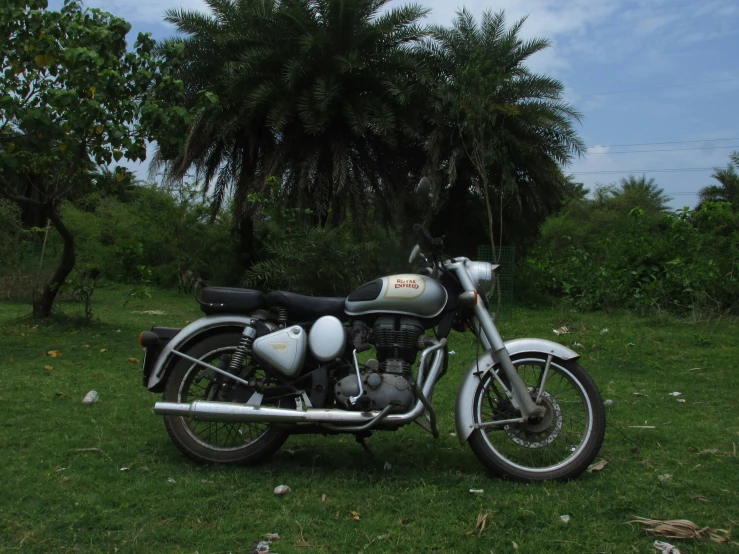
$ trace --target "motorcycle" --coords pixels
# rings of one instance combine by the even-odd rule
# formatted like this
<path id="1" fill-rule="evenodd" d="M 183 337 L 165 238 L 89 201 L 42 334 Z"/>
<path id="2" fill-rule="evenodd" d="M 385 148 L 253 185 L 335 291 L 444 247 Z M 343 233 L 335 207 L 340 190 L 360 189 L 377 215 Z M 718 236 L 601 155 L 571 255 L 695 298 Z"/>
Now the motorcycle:
<path id="1" fill-rule="evenodd" d="M 578 353 L 553 341 L 531 338 L 503 341 L 489 312 L 488 302 L 499 266 L 462 257 L 451 258 L 443 253 L 443 242 L 418 224 L 413 226 L 418 239 L 408 263 L 423 262 L 417 273 L 386 276 L 362 285 L 346 298 L 304 296 L 279 290 L 266 294 L 252 289 L 204 287 L 198 299 L 205 316 L 181 329 L 155 327 L 140 334 L 140 344 L 144 347 L 143 384 L 151 392 L 164 394 L 153 410 L 162 417 L 171 440 L 187 456 L 199 462 L 252 465 L 274 454 L 292 433 L 353 434 L 361 444 L 375 430 L 393 430 L 414 422 L 438 439 L 439 427 L 432 399 L 435 386 L 448 371 L 448 338 L 452 330 L 472 332 L 484 350 L 462 377 L 455 404 L 456 434 L 461 444 L 468 443 L 481 463 L 496 475 L 515 480 L 569 480 L 581 474 L 595 458 L 603 442 L 606 422 L 604 404 L 594 381 L 578 363 Z M 357 355 L 375 347 L 374 357 L 361 363 Z"/>

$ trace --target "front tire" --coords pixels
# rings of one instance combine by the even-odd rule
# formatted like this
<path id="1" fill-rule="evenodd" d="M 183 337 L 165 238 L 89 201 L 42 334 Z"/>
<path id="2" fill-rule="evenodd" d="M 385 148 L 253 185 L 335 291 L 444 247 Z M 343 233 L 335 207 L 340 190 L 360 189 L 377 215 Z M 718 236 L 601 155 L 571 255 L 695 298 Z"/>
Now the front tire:
<path id="1" fill-rule="evenodd" d="M 470 436 L 469 443 L 476 456 L 490 471 L 502 477 L 519 481 L 546 480 L 568 480 L 579 476 L 593 461 L 601 447 L 606 427 L 605 410 L 601 396 L 592 378 L 577 362 L 553 358 L 539 403 L 547 408 L 545 416 L 522 424 L 476 428 Z M 475 425 L 520 417 L 510 404 L 489 371 L 478 386 L 474 400 L 474 417 Z M 538 388 L 547 357 L 539 353 L 521 353 L 510 358 L 534 399 L 538 394 Z M 500 371 L 501 379 L 507 382 L 499 365 L 493 369 Z"/>
<path id="2" fill-rule="evenodd" d="M 164 423 L 170 438 L 183 454 L 196 461 L 204 463 L 237 464 L 256 464 L 270 456 L 282 446 L 289 434 L 273 424 L 233 423 L 194 421 L 187 417 L 173 416 L 164 416 Z M 217 382 L 207 369 L 180 358 L 169 375 L 163 395 L 163 401 L 184 403 L 196 400 L 228 400 L 228 398 L 215 398 Z M 217 366 L 222 355 L 228 356 L 235 351 L 241 337 L 239 333 L 230 332 L 207 337 L 186 350 L 187 355 Z M 244 374 L 260 370 L 246 366 L 242 369 Z"/>

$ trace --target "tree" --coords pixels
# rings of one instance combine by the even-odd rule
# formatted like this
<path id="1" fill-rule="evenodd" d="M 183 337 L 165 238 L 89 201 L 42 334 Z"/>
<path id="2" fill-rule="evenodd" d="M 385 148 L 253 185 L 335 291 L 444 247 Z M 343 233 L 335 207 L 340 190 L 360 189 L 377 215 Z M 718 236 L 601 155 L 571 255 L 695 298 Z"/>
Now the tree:
<path id="1" fill-rule="evenodd" d="M 47 218 L 62 237 L 64 246 L 61 263 L 34 303 L 34 315 L 49 316 L 58 291 L 75 265 L 74 237 L 64 223 L 59 210 L 61 202 L 78 188 L 90 186 L 90 162 L 107 165 L 125 158 L 134 161 L 146 158 L 146 140 L 158 140 L 161 151 L 172 152 L 178 150 L 190 121 L 188 110 L 171 104 L 182 94 L 182 85 L 168 73 L 169 60 L 181 54 L 175 48 L 155 55 L 153 39 L 140 33 L 132 51 L 128 51 L 125 37 L 131 27 L 126 21 L 96 9 L 83 9 L 79 0 L 66 0 L 60 11 L 48 11 L 46 0 L 8 0 L 0 14 L 0 41 L 2 60 L 0 79 L 0 194 L 21 205 L 35 207 L 46 223 Z M 114 177 L 120 181 L 128 178 L 125 169 L 117 166 Z"/>
<path id="2" fill-rule="evenodd" d="M 502 228 L 502 211 L 507 200 L 513 200 L 522 215 L 546 214 L 560 204 L 568 187 L 560 166 L 568 164 L 573 156 L 584 153 L 584 146 L 572 125 L 582 117 L 574 108 L 562 100 L 564 86 L 556 79 L 532 73 L 524 64 L 529 57 L 549 46 L 547 39 L 522 40 L 519 35 L 525 18 L 507 28 L 504 13 L 484 12 L 479 25 L 468 11 L 461 10 L 451 28 L 435 26 L 430 29 L 431 38 L 424 47 L 429 62 L 436 70 L 438 80 L 441 84 L 433 113 L 434 127 L 427 141 L 431 168 L 442 168 L 443 174 L 431 182 L 451 182 L 452 188 L 461 176 L 468 178 L 458 185 L 465 196 L 471 189 L 486 206 L 489 237 L 495 251 L 494 211 L 497 207 L 499 224 Z M 465 159 L 471 163 L 472 169 L 464 167 Z"/>
<path id="3" fill-rule="evenodd" d="M 393 209 L 393 199 L 407 185 L 408 171 L 400 152 L 415 146 L 422 160 L 418 93 L 417 83 L 422 77 L 418 54 L 408 48 L 424 35 L 417 22 L 428 11 L 414 4 L 380 12 L 390 0 L 210 0 L 211 14 L 171 9 L 165 18 L 187 37 L 176 41 L 184 45 L 188 62 L 180 70 L 187 91 L 205 87 L 219 99 L 192 124 L 186 148 L 175 159 L 165 160 L 166 176 L 180 180 L 193 168 L 200 174 L 206 186 L 213 186 L 215 209 L 233 186 L 236 206 L 244 209 L 249 193 L 264 191 L 267 177 L 276 175 L 291 205 L 312 209 L 319 224 L 342 221 L 350 210 L 358 217 L 371 205 L 379 204 L 388 218 Z"/>
<path id="4" fill-rule="evenodd" d="M 710 185 L 703 188 L 699 191 L 699 195 L 700 203 L 709 202 L 726 202 L 731 203 L 734 209 L 739 209 L 739 173 L 736 171 L 739 166 L 739 152 L 733 152 L 730 157 L 730 162 L 725 169 L 716 168 L 711 176 L 720 183 L 717 185 Z"/>
<path id="5" fill-rule="evenodd" d="M 617 203 L 627 205 L 631 208 L 638 207 L 648 211 L 659 212 L 667 212 L 669 209 L 669 202 L 673 199 L 665 194 L 664 190 L 658 186 L 654 178 L 647 179 L 643 174 L 640 178 L 630 175 L 626 178 L 621 178 L 619 186 L 611 188 L 611 194 Z"/>

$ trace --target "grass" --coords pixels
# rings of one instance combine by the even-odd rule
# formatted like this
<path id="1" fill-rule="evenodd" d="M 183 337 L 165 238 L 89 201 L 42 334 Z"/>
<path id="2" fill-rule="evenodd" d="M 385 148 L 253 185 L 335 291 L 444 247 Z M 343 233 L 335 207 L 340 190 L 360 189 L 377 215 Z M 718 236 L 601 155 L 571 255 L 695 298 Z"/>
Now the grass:
<path id="1" fill-rule="evenodd" d="M 141 386 L 140 364 L 128 360 L 142 357 L 135 335 L 155 323 L 179 327 L 200 315 L 193 300 L 167 292 L 122 307 L 120 291 L 99 290 L 92 301 L 99 321 L 85 325 L 60 316 L 53 324 L 38 324 L 23 316 L 30 310 L 24 305 L 0 302 L 0 412 L 4 421 L 0 433 L 0 552 L 246 552 L 266 533 L 280 533 L 272 552 L 513 552 L 515 542 L 519 552 L 653 552 L 653 539 L 635 526 L 625 524 L 633 515 L 663 519 L 687 519 L 716 528 L 736 528 L 739 521 L 739 459 L 736 454 L 739 432 L 736 392 L 739 388 L 737 326 L 734 321 L 689 322 L 551 310 L 520 310 L 500 329 L 505 337 L 537 336 L 581 345 L 582 363 L 594 376 L 604 397 L 614 400 L 602 455 L 608 467 L 569 483 L 514 484 L 489 476 L 468 449 L 454 438 L 453 402 L 459 379 L 476 354 L 470 335 L 453 335 L 450 370 L 434 394 L 443 434 L 437 442 L 416 425 L 394 433 L 377 433 L 368 441 L 377 457 L 367 457 L 351 437 L 294 437 L 266 464 L 248 469 L 196 465 L 179 455 L 151 408 L 157 398 Z M 730 546 L 688 542 L 678 545 L 684 553 L 726 551 Z M 100 401 L 89 407 L 80 402 L 90 389 L 100 392 Z M 471 533 L 480 513 L 489 513 L 485 531 Z M 292 494 L 275 497 L 271 490 L 279 484 L 290 485 Z M 572 333 L 556 338 L 551 329 L 567 324 Z M 145 315 L 143 310 L 163 310 L 165 315 Z M 68 304 L 63 309 L 74 316 L 79 308 Z M 684 404 L 668 394 L 681 391 Z M 41 355 L 58 349 L 61 358 Z M 484 489 L 484 494 L 470 494 L 468 489 Z M 633 429 L 646 424 L 655 429 Z"/>

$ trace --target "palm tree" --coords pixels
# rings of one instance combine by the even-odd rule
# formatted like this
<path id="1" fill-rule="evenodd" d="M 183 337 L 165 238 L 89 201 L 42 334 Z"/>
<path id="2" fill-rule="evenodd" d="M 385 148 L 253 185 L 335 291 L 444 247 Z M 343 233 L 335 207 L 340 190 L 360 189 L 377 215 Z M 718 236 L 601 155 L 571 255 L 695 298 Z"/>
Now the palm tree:
<path id="1" fill-rule="evenodd" d="M 379 198 L 389 214 L 395 192 L 406 185 L 407 172 L 389 156 L 395 146 L 407 148 L 409 143 L 420 143 L 420 130 L 416 122 L 419 57 L 410 47 L 424 35 L 417 22 L 428 12 L 416 4 L 383 11 L 389 0 L 208 0 L 211 14 L 182 10 L 169 10 L 165 18 L 187 36 L 177 41 L 184 46 L 186 62 L 180 70 L 193 106 L 203 97 L 198 92 L 205 89 L 219 97 L 193 124 L 186 147 L 177 158 L 165 161 L 166 175 L 172 179 L 181 179 L 194 168 L 208 186 L 212 183 L 216 207 L 233 185 L 236 204 L 243 207 L 248 193 L 262 190 L 267 177 L 276 175 L 292 205 L 311 208 L 323 224 L 330 212 L 335 223 L 343 219 L 349 209 L 360 215 L 368 205 Z"/>
<path id="2" fill-rule="evenodd" d="M 631 175 L 626 178 L 621 179 L 618 187 L 611 188 L 611 195 L 617 202 L 622 203 L 630 208 L 639 207 L 648 211 L 663 212 L 669 211 L 669 202 L 673 199 L 665 194 L 664 190 L 657 185 L 654 178 L 647 179 L 645 176 L 637 177 Z"/>
<path id="3" fill-rule="evenodd" d="M 699 191 L 699 195 L 700 203 L 707 202 L 730 202 L 735 209 L 739 209 L 739 174 L 736 168 L 739 167 L 739 152 L 733 152 L 730 157 L 731 161 L 725 169 L 716 168 L 711 176 L 720 183 L 717 185 L 710 185 L 703 188 Z"/>
<path id="4" fill-rule="evenodd" d="M 585 147 L 572 126 L 581 114 L 563 100 L 563 85 L 557 80 L 531 72 L 525 64 L 529 57 L 549 46 L 547 39 L 522 40 L 519 36 L 525 17 L 507 29 L 504 13 L 484 12 L 479 25 L 468 11 L 461 10 L 451 28 L 436 26 L 430 28 L 431 38 L 425 44 L 424 50 L 430 65 L 436 69 L 439 81 L 445 84 L 436 100 L 433 115 L 434 126 L 427 143 L 431 167 L 443 170 L 434 180 L 462 188 L 463 196 L 473 191 L 487 203 L 489 240 L 494 243 L 493 214 L 502 223 L 502 211 L 525 213 L 529 219 L 539 214 L 546 214 L 560 204 L 568 182 L 560 167 L 570 162 L 573 155 L 582 155 Z M 460 177 L 464 183 L 454 185 Z"/>

